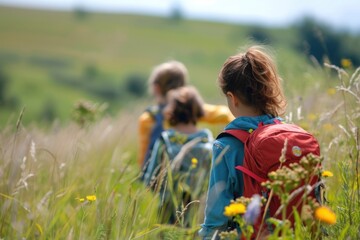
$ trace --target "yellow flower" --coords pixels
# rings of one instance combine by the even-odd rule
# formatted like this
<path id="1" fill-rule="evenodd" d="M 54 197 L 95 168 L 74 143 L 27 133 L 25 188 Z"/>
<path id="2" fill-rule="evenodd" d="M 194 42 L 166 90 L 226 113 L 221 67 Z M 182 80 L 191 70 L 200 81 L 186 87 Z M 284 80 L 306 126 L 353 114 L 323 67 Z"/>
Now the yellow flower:
<path id="1" fill-rule="evenodd" d="M 328 88 L 327 90 L 327 94 L 330 96 L 337 94 L 336 93 L 336 89 L 334 88 Z"/>
<path id="2" fill-rule="evenodd" d="M 86 200 L 83 198 L 74 198 L 80 202 L 84 202 Z"/>
<path id="3" fill-rule="evenodd" d="M 336 223 L 336 216 L 334 212 L 330 209 L 329 208 L 324 206 L 319 206 L 315 211 L 315 218 L 320 221 L 325 223 L 330 224 L 332 225 Z"/>
<path id="4" fill-rule="evenodd" d="M 348 68 L 352 67 L 352 63 L 350 59 L 342 59 L 341 62 L 342 67 L 344 68 Z"/>
<path id="5" fill-rule="evenodd" d="M 90 202 L 91 202 L 96 200 L 96 196 L 94 195 L 88 195 L 90 196 L 86 196 L 86 199 Z"/>
<path id="6" fill-rule="evenodd" d="M 322 174 L 323 177 L 333 177 L 333 173 L 330 171 L 323 171 Z"/>
<path id="7" fill-rule="evenodd" d="M 198 163 L 198 160 L 196 158 L 192 158 L 191 161 L 191 168 L 196 168 Z"/>
<path id="8" fill-rule="evenodd" d="M 330 123 L 325 123 L 322 127 L 324 131 L 331 132 L 334 128 L 334 126 Z"/>
<path id="9" fill-rule="evenodd" d="M 308 130 L 310 127 L 308 122 L 302 121 L 303 122 L 299 122 L 299 126 L 306 130 Z"/>
<path id="10" fill-rule="evenodd" d="M 313 113 L 309 113 L 311 114 L 308 114 L 307 119 L 311 121 L 315 121 L 317 119 L 317 115 Z"/>
<path id="11" fill-rule="evenodd" d="M 244 214 L 246 211 L 246 206 L 244 204 L 240 203 L 231 203 L 230 205 L 225 207 L 224 215 L 229 217 L 234 216 L 240 214 Z"/>

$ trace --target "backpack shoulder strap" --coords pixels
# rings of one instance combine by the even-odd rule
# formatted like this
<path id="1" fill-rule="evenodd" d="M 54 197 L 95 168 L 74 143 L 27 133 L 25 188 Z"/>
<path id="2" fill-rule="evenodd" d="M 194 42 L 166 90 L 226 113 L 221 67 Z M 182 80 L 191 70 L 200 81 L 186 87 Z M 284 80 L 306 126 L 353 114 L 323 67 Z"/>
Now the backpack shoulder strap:
<path id="1" fill-rule="evenodd" d="M 209 129 L 206 128 L 201 131 L 205 132 L 207 140 L 207 142 L 213 142 L 214 139 L 212 133 Z"/>
<path id="2" fill-rule="evenodd" d="M 242 166 L 239 165 L 234 168 L 240 171 L 249 176 L 255 180 L 260 183 L 267 181 L 267 179 L 262 178 L 257 175 L 253 172 L 246 168 Z"/>
<path id="3" fill-rule="evenodd" d="M 153 118 L 155 118 L 156 115 L 160 113 L 158 112 L 161 112 L 161 110 L 159 106 L 157 105 L 151 105 L 153 106 L 148 106 L 145 110 L 145 112 L 149 113 L 149 115 Z"/>
<path id="4" fill-rule="evenodd" d="M 175 146 L 171 143 L 168 132 L 166 130 L 161 133 L 161 137 L 164 143 L 165 143 L 166 149 L 166 150 L 170 156 L 170 157 L 174 157 L 176 154 L 174 147 Z"/>
<path id="5" fill-rule="evenodd" d="M 245 143 L 249 137 L 250 135 L 250 133 L 244 130 L 238 129 L 227 129 L 229 130 L 225 130 L 218 135 L 217 139 L 227 135 L 230 135 L 236 138 L 242 142 L 243 143 Z"/>
<path id="6" fill-rule="evenodd" d="M 250 133 L 244 130 L 238 129 L 230 129 L 223 131 L 217 138 L 221 137 L 225 135 L 230 135 L 236 138 L 245 144 L 245 143 L 248 139 L 250 135 Z M 265 182 L 267 179 L 262 178 L 258 176 L 258 175 L 251 171 L 249 169 L 239 165 L 239 166 L 234 167 L 238 170 L 242 172 L 255 180 L 260 183 Z"/>

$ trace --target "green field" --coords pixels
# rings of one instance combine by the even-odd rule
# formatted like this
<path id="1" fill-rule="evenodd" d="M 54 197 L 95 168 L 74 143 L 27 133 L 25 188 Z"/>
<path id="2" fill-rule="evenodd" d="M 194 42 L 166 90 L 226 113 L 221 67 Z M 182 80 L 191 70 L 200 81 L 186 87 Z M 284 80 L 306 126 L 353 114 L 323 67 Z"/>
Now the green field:
<path id="1" fill-rule="evenodd" d="M 119 110 L 148 100 L 146 98 L 133 96 L 126 91 L 125 84 L 131 76 L 137 76 L 145 86 L 147 78 L 155 65 L 167 60 L 174 59 L 184 62 L 189 69 L 191 81 L 200 91 L 206 100 L 213 103 L 224 103 L 216 85 L 216 80 L 219 69 L 226 58 L 252 42 L 252 34 L 258 27 L 194 21 L 176 20 L 156 17 L 89 13 L 80 17 L 74 12 L 55 12 L 17 9 L 0 7 L 0 69 L 7 78 L 6 96 L 10 102 L 1 115 L 0 122 L 3 125 L 17 117 L 22 108 L 27 107 L 23 123 L 38 122 L 42 124 L 46 119 L 46 113 L 51 112 L 50 120 L 57 118 L 64 122 L 69 121 L 74 102 L 85 99 L 100 103 L 108 102 L 111 115 L 117 114 Z M 307 55 L 297 52 L 293 47 L 296 41 L 296 34 L 292 28 L 284 29 L 268 29 L 260 28 L 270 41 L 282 75 L 287 95 L 291 98 L 301 96 L 322 74 L 307 60 Z"/>
<path id="2" fill-rule="evenodd" d="M 137 150 L 137 118 L 151 99 L 145 94 L 136 96 L 127 91 L 126 84 L 134 75 L 145 85 L 152 68 L 163 61 L 174 59 L 184 62 L 189 70 L 191 83 L 197 87 L 207 102 L 221 104 L 226 102 L 216 84 L 218 72 L 226 58 L 245 46 L 253 43 L 254 32 L 265 34 L 269 48 L 273 50 L 283 82 L 288 102 L 287 121 L 296 123 L 315 135 L 321 144 L 323 170 L 331 171 L 334 176 L 325 179 L 327 204 L 336 214 L 336 225 L 322 225 L 327 233 L 322 239 L 358 239 L 360 235 L 360 185 L 359 174 L 360 78 L 358 66 L 325 66 L 296 48 L 298 37 L 294 27 L 280 29 L 196 21 L 190 21 L 144 16 L 87 13 L 39 11 L 0 7 L 0 69 L 7 83 L 1 86 L 0 127 L 0 239 L 196 239 L 196 233 L 202 221 L 202 210 L 195 216 L 191 226 L 160 224 L 156 214 L 159 196 L 138 182 L 140 170 L 136 162 Z M 108 103 L 108 110 L 98 120 L 80 126 L 72 121 L 74 104 L 83 99 L 99 104 Z M 298 223 L 291 236 L 284 234 L 282 239 L 312 239 L 310 226 Z M 215 137 L 223 126 L 211 126 Z M 97 196 L 95 200 L 79 201 L 87 196 Z M 320 225 L 314 219 L 313 224 Z"/>

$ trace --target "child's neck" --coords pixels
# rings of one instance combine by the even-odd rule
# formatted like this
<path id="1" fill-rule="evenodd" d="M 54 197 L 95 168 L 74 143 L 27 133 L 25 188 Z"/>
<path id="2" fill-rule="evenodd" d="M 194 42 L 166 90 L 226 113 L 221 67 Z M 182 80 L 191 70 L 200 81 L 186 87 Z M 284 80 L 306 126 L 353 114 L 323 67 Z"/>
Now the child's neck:
<path id="1" fill-rule="evenodd" d="M 246 105 L 240 104 L 239 105 L 237 109 L 236 107 L 235 114 L 234 112 L 235 117 L 247 116 L 252 117 L 261 115 L 261 113 L 254 108 Z"/>
<path id="2" fill-rule="evenodd" d="M 187 124 L 183 123 L 181 123 L 177 124 L 177 125 L 173 127 L 173 129 L 182 133 L 189 134 L 191 134 L 197 132 L 198 130 L 196 126 L 197 125 L 195 125 L 191 123 Z"/>

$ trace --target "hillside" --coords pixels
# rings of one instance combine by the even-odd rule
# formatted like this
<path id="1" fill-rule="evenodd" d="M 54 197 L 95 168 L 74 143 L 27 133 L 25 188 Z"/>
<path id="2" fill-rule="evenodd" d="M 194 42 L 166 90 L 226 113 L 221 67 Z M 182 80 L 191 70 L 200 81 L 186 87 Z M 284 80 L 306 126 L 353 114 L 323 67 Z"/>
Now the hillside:
<path id="1" fill-rule="evenodd" d="M 303 158 L 299 163 L 269 173 L 269 197 L 278 195 L 283 202 L 281 220 L 267 219 L 275 228 L 269 239 L 358 239 L 360 226 L 359 130 L 360 120 L 360 52 L 360 38 L 341 33 L 336 35 L 326 29 L 314 45 L 305 42 L 296 27 L 285 29 L 269 29 L 258 26 L 245 26 L 196 21 L 189 21 L 143 16 L 87 13 L 82 11 L 70 12 L 39 11 L 0 7 L 0 239 L 196 239 L 203 219 L 205 195 L 186 205 L 177 199 L 177 190 L 189 189 L 193 191 L 193 186 L 179 185 L 171 195 L 172 201 L 179 207 L 177 224 L 163 224 L 158 214 L 163 194 L 156 190 L 163 187 L 146 187 L 140 179 L 142 168 L 137 164 L 138 150 L 137 117 L 150 100 L 146 93 L 147 77 L 155 65 L 170 59 L 180 60 L 188 66 L 192 84 L 198 87 L 207 102 L 226 103 L 216 84 L 218 72 L 226 58 L 254 40 L 269 44 L 276 58 L 288 101 L 288 107 L 285 120 L 297 124 L 315 136 L 320 144 L 321 156 Z M 107 115 L 92 124 L 83 125 L 72 122 L 74 106 L 81 98 L 99 104 L 108 103 Z M 293 229 L 288 226 L 287 206 L 299 193 L 305 202 L 300 213 L 294 212 L 295 224 Z M 244 216 L 254 214 L 248 200 L 244 210 L 231 216 L 244 231 L 253 231 L 252 225 Z M 321 175 L 321 185 L 325 184 L 322 206 L 306 197 L 320 185 L 312 185 L 311 180 Z M 185 225 L 185 215 L 192 207 L 199 208 L 194 213 L 191 224 Z M 179 180 L 166 166 L 166 184 Z M 222 123 L 210 128 L 216 137 L 223 128 Z M 195 157 L 191 162 L 191 171 L 202 168 Z M 313 29 L 311 23 L 304 21 L 305 30 Z M 306 183 L 305 189 L 294 190 L 300 183 Z M 296 156 L 300 146 L 292 146 L 291 150 Z M 228 237 L 242 238 L 233 230 Z M 229 163 L 228 159 L 220 156 L 214 163 L 224 160 Z M 291 136 L 285 144 L 294 142 Z M 311 38 L 313 33 L 304 31 Z M 222 190 L 222 182 L 216 188 Z M 232 203 L 223 210 L 231 209 Z M 334 44 L 327 45 L 328 40 Z"/>
<path id="2" fill-rule="evenodd" d="M 213 103 L 224 103 L 216 84 L 217 74 L 222 64 L 227 57 L 237 52 L 239 48 L 251 43 L 251 39 L 260 34 L 265 43 L 269 43 L 275 53 L 284 82 L 285 89 L 290 98 L 303 93 L 310 86 L 304 83 L 311 82 L 319 75 L 318 70 L 310 65 L 305 54 L 299 54 L 294 48 L 296 35 L 293 29 L 267 29 L 255 26 L 246 26 L 208 22 L 178 20 L 155 17 L 111 14 L 101 14 L 78 12 L 57 12 L 0 7 L 0 71 L 6 80 L 2 85 L 4 102 L 0 119 L 0 125 L 14 121 L 25 106 L 24 123 L 46 123 L 58 118 L 62 121 L 69 121 L 75 103 L 83 98 L 100 104 L 107 102 L 109 114 L 116 114 L 120 109 L 138 106 L 147 101 L 145 85 L 148 76 L 154 66 L 169 59 L 174 59 L 184 62 L 189 68 L 191 83 L 198 87 L 206 100 Z M 138 95 L 130 94 L 128 85 L 135 81 L 142 92 Z"/>

